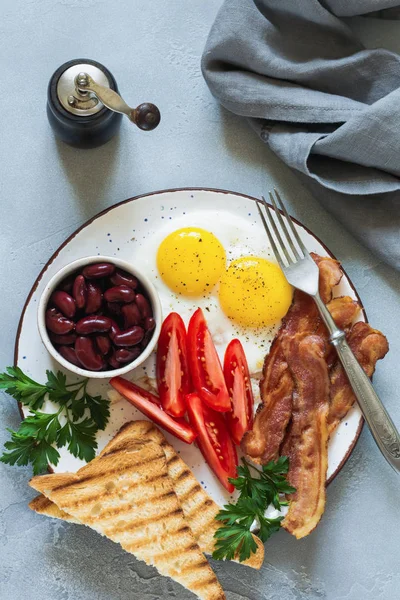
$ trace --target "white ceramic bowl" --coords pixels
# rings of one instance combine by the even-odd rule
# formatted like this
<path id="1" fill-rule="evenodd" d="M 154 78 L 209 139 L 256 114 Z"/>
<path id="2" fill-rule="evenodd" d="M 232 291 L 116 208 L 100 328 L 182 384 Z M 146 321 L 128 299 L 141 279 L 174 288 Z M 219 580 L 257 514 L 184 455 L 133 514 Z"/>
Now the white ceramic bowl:
<path id="1" fill-rule="evenodd" d="M 41 296 L 38 307 L 38 327 L 41 338 L 46 348 L 52 357 L 65 368 L 74 373 L 81 376 L 90 378 L 105 379 L 124 374 L 136 368 L 146 360 L 154 349 L 157 343 L 161 328 L 162 320 L 162 314 L 161 305 L 157 291 L 149 279 L 141 272 L 132 266 L 129 262 L 113 257 L 103 256 L 90 256 L 81 258 L 70 263 L 59 270 L 50 280 L 46 286 Z M 100 262 L 106 262 L 114 264 L 117 267 L 135 276 L 146 293 L 151 304 L 156 325 L 150 342 L 137 359 L 116 369 L 104 371 L 90 371 L 80 367 L 76 366 L 65 359 L 55 348 L 49 337 L 45 323 L 45 314 L 47 305 L 51 295 L 61 281 L 79 269 L 91 264 Z"/>

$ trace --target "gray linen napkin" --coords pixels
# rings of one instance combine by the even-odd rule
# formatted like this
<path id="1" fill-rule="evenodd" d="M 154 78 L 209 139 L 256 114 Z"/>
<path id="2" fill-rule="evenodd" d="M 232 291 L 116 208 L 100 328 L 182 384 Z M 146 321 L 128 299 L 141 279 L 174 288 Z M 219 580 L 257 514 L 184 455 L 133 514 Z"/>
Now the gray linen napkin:
<path id="1" fill-rule="evenodd" d="M 400 4 L 398 0 L 226 0 L 221 9 L 211 30 L 202 59 L 203 74 L 212 94 L 230 111 L 248 118 L 255 131 L 285 163 L 295 169 L 321 203 L 364 243 L 383 259 L 400 271 L 400 56 L 383 49 L 366 50 L 344 22 L 335 15 L 346 16 L 385 9 Z"/>

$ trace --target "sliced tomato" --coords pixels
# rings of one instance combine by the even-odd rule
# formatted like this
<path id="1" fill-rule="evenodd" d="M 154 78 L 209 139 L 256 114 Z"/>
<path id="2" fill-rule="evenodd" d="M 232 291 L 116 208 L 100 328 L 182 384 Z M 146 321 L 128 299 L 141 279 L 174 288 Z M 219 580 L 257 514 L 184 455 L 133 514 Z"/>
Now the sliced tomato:
<path id="1" fill-rule="evenodd" d="M 224 417 L 222 414 L 208 407 L 197 394 L 193 393 L 186 396 L 186 401 L 189 419 L 198 436 L 196 440 L 199 448 L 208 464 L 224 487 L 232 494 L 234 487 L 228 480 L 229 477 L 236 478 L 237 458 L 236 450 L 228 431 Z"/>
<path id="2" fill-rule="evenodd" d="M 161 409 L 159 399 L 154 395 L 131 382 L 117 376 L 110 379 L 110 385 L 120 393 L 127 400 L 139 410 L 154 422 L 184 442 L 191 444 L 197 435 L 192 426 L 182 419 L 176 420 Z"/>
<path id="3" fill-rule="evenodd" d="M 221 364 L 202 311 L 199 307 L 191 317 L 188 328 L 188 359 L 193 386 L 195 390 L 209 407 L 220 412 L 226 412 L 231 410 L 231 403 L 225 381 Z"/>
<path id="4" fill-rule="evenodd" d="M 169 314 L 163 323 L 158 341 L 157 360 L 156 364 L 158 389 L 160 400 L 164 410 L 171 415 L 175 417 L 181 417 L 186 413 L 185 396 L 191 391 L 190 386 L 190 380 L 187 360 L 186 339 L 186 329 L 183 321 L 179 314 L 173 312 Z"/>
<path id="5" fill-rule="evenodd" d="M 253 420 L 253 416 L 254 400 L 248 366 L 244 351 L 241 343 L 238 339 L 234 339 L 229 344 L 225 352 L 224 365 L 224 373 L 226 383 L 232 404 L 232 412 L 227 414 L 227 424 L 235 444 L 239 446 L 244 433 L 252 428 Z"/>

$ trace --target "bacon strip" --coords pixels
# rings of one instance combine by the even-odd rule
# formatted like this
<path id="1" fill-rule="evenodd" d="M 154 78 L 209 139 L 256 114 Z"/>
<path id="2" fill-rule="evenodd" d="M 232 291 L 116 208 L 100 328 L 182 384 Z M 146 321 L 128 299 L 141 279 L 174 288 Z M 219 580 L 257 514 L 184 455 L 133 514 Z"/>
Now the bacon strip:
<path id="1" fill-rule="evenodd" d="M 348 337 L 348 342 L 357 359 L 360 363 L 367 375 L 371 377 L 375 369 L 376 363 L 385 356 L 389 349 L 388 343 L 386 337 L 379 331 L 372 328 L 369 324 L 362 322 L 358 322 L 353 327 Z M 329 435 L 332 435 L 339 423 L 354 403 L 356 399 L 341 363 L 337 360 L 331 370 L 330 375 L 330 382 L 331 386 L 330 395 L 330 408 L 328 418 L 328 427 Z"/>
<path id="2" fill-rule="evenodd" d="M 327 455 L 328 432 L 327 421 L 329 410 L 329 380 L 328 369 L 325 359 L 325 342 L 320 336 L 300 334 L 284 340 L 284 350 L 289 367 L 295 382 L 289 446 L 289 467 L 288 480 L 296 489 L 290 500 L 289 510 L 281 525 L 299 539 L 309 534 L 317 525 L 323 513 L 325 505 L 325 484 L 328 460 Z"/>
<path id="3" fill-rule="evenodd" d="M 288 368 L 287 362 L 282 350 L 281 339 L 276 337 L 264 363 L 263 378 L 260 384 L 261 398 L 265 401 L 259 405 L 253 425 L 252 430 L 246 433 L 241 442 L 241 447 L 244 453 L 254 462 L 260 464 L 265 464 L 271 460 L 277 460 L 283 433 L 286 429 L 292 413 L 293 380 Z"/>
<path id="4" fill-rule="evenodd" d="M 327 305 L 327 307 L 338 327 L 348 333 L 349 328 L 360 311 L 359 303 L 347 296 L 333 298 Z M 330 369 L 333 366 L 337 360 L 337 354 L 333 345 L 328 342 L 328 332 L 325 325 L 321 322 L 316 332 L 315 333 L 319 335 L 327 342 L 326 349 L 326 354 L 325 358 Z"/>
<path id="5" fill-rule="evenodd" d="M 276 460 L 291 416 L 292 408 L 293 379 L 288 369 L 286 360 L 282 350 L 282 339 L 301 333 L 313 333 L 317 330 L 326 336 L 326 330 L 321 320 L 315 303 L 308 295 L 296 290 L 292 304 L 273 343 L 264 363 L 263 374 L 260 384 L 260 391 L 262 402 L 258 408 L 252 430 L 245 434 L 241 444 L 242 451 L 254 462 L 260 464 L 265 464 L 271 460 Z M 332 300 L 332 288 L 338 284 L 342 276 L 342 272 L 337 261 L 327 257 L 320 257 L 314 254 L 313 258 L 318 265 L 320 272 L 320 294 L 340 323 L 349 325 L 358 310 L 358 305 L 351 299 L 346 297 L 340 300 Z"/>

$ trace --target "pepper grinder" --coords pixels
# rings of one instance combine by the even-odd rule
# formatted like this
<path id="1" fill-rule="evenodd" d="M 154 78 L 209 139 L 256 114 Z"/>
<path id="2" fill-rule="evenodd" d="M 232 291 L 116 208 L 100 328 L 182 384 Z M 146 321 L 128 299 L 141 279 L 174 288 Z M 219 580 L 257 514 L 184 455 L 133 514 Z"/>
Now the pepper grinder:
<path id="1" fill-rule="evenodd" d="M 89 59 L 77 59 L 65 63 L 56 70 L 50 80 L 48 88 L 47 113 L 50 124 L 56 136 L 63 141 L 70 145 L 81 148 L 91 148 L 102 145 L 112 138 L 118 131 L 124 114 L 136 125 L 142 130 L 149 131 L 157 127 L 160 121 L 160 112 L 155 105 L 147 102 L 140 105 L 136 108 L 130 108 L 121 97 L 114 77 L 104 65 Z"/>

